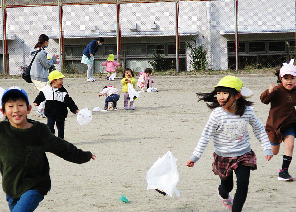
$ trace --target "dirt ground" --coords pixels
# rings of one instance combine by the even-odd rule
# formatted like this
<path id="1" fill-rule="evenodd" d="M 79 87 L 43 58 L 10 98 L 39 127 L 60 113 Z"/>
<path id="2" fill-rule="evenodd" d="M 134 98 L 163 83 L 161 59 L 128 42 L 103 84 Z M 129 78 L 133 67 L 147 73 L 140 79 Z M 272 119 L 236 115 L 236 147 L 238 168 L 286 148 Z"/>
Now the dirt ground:
<path id="1" fill-rule="evenodd" d="M 217 212 L 229 211 L 224 208 L 217 195 L 216 188 L 220 181 L 218 176 L 214 175 L 211 169 L 213 148 L 214 143 L 210 142 L 201 158 L 193 169 L 186 167 L 186 161 L 191 155 L 198 141 L 204 126 L 208 119 L 210 111 L 204 102 L 198 102 L 195 92 L 210 92 L 222 76 L 154 76 L 155 86 L 160 92 L 142 93 L 135 103 L 136 110 L 132 111 L 123 110 L 123 94 L 118 103 L 118 111 L 93 112 L 93 119 L 88 125 L 80 126 L 76 119 L 76 115 L 69 113 L 65 128 L 65 139 L 83 150 L 89 150 L 97 156 L 96 160 L 80 165 L 70 163 L 50 153 L 47 153 L 51 168 L 52 188 L 36 211 L 43 212 L 51 211 L 58 212 L 95 212 L 99 211 L 116 212 L 134 211 L 139 212 L 197 212 L 202 211 Z M 282 161 L 283 145 L 279 154 L 266 163 L 263 152 L 250 127 L 251 145 L 257 156 L 258 170 L 251 172 L 249 191 L 243 211 L 260 212 L 296 211 L 296 182 L 280 182 L 276 179 Z M 178 159 L 177 163 L 180 180 L 176 188 L 182 193 L 180 197 L 163 196 L 153 190 L 147 190 L 146 174 L 149 169 L 158 158 L 164 155 L 169 150 Z M 121 90 L 120 80 L 108 81 L 104 78 L 98 78 L 96 82 L 87 83 L 85 78 L 65 78 L 64 85 L 80 109 L 87 107 L 91 110 L 98 105 L 102 109 L 104 105 L 104 97 L 98 97 L 99 93 L 105 85 L 113 85 Z M 271 82 L 276 82 L 276 78 L 272 76 L 252 75 L 239 76 L 243 81 L 245 86 L 251 89 L 255 93 L 251 99 L 254 103 L 254 111 L 264 125 L 268 115 L 269 106 L 261 103 L 259 99 L 260 94 L 267 88 Z M 13 85 L 20 86 L 28 92 L 31 104 L 38 92 L 29 84 L 20 79 L 1 79 L 0 86 L 6 89 Z M 0 211 L 4 212 L 9 211 L 2 188 L 0 188 Z M 28 117 L 46 123 L 46 120 L 35 116 L 36 107 Z M 290 171 L 291 176 L 296 176 L 295 160 L 291 162 Z M 123 194 L 131 203 L 123 203 L 119 199 Z M 234 196 L 236 185 L 230 195 Z"/>

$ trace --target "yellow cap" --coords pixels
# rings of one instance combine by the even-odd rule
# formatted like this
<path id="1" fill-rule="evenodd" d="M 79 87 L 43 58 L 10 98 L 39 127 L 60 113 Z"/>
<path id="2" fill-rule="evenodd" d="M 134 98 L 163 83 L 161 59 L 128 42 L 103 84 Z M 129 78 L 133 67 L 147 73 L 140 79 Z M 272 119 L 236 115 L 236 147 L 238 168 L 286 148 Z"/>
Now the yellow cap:
<path id="1" fill-rule="evenodd" d="M 114 61 L 114 55 L 113 54 L 109 54 L 109 57 L 106 59 L 109 61 Z"/>
<path id="2" fill-rule="evenodd" d="M 55 70 L 51 72 L 50 73 L 48 77 L 49 81 L 51 81 L 55 79 L 58 79 L 66 77 L 60 72 L 61 71 Z"/>
<path id="3" fill-rule="evenodd" d="M 242 87 L 243 87 L 243 82 L 238 78 L 234 76 L 229 76 L 231 75 L 223 77 L 215 87 L 224 87 L 233 88 L 239 92 L 240 92 Z"/>

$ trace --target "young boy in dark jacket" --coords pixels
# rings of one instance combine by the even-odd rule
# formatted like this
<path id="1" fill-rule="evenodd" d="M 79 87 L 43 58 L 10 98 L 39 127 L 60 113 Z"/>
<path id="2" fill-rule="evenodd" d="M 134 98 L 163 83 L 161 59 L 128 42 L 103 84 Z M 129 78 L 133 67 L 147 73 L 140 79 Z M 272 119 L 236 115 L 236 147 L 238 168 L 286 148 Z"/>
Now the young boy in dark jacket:
<path id="1" fill-rule="evenodd" d="M 49 77 L 49 85 L 44 86 L 34 101 L 34 105 L 37 106 L 45 100 L 46 101 L 45 106 L 44 113 L 47 118 L 47 124 L 50 130 L 54 135 L 55 131 L 54 127 L 55 122 L 58 130 L 58 137 L 64 139 L 64 131 L 65 119 L 68 113 L 67 106 L 72 113 L 76 114 L 79 112 L 78 108 L 72 99 L 69 95 L 67 91 L 63 86 L 63 80 L 64 76 L 60 71 L 55 70 L 50 73 L 48 79 Z"/>
<path id="2" fill-rule="evenodd" d="M 17 87 L 13 87 L 6 90 L 2 97 L 2 107 L 1 111 L 7 120 L 0 122 L 0 170 L 2 177 L 2 186 L 7 198 L 10 211 L 34 211 L 47 193 L 51 187 L 51 181 L 49 173 L 49 164 L 45 152 L 50 152 L 68 161 L 79 164 L 87 162 L 91 159 L 95 159 L 96 156 L 89 152 L 82 151 L 70 143 L 53 135 L 45 124 L 32 120 L 27 119 L 27 114 L 29 114 L 32 108 L 29 104 L 27 93 L 22 89 Z"/>

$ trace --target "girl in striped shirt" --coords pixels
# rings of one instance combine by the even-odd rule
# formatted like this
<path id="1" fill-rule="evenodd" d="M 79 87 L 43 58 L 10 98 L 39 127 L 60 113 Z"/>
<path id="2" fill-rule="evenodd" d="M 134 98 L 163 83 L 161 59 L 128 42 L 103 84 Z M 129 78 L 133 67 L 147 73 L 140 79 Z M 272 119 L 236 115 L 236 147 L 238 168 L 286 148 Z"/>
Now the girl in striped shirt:
<path id="1" fill-rule="evenodd" d="M 212 109 L 209 119 L 203 131 L 200 139 L 192 155 L 187 162 L 187 167 L 193 167 L 195 163 L 199 160 L 208 142 L 212 139 L 214 143 L 215 152 L 214 153 L 213 172 L 221 178 L 221 183 L 217 188 L 218 194 L 224 206 L 229 209 L 236 212 L 241 211 L 245 202 L 247 196 L 249 183 L 250 171 L 257 169 L 256 160 L 256 155 L 252 150 L 250 144 L 250 137 L 247 129 L 248 123 L 252 126 L 255 136 L 259 141 L 264 152 L 267 162 L 271 159 L 273 155 L 268 137 L 262 124 L 255 115 L 251 107 L 252 103 L 244 98 L 251 97 L 253 93 L 247 88 L 243 87 L 243 83 L 239 78 L 232 76 L 224 76 L 219 82 L 212 93 L 197 93 L 201 100 L 207 102 L 208 107 Z M 233 170 L 237 178 L 237 188 L 233 201 L 229 194 L 233 188 Z"/>

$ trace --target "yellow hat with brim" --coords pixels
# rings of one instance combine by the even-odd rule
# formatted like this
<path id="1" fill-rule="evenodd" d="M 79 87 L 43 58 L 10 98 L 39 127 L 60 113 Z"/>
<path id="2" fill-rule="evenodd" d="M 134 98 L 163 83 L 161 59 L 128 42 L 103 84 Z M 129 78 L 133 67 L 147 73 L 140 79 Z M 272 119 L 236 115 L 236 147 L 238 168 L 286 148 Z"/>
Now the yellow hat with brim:
<path id="1" fill-rule="evenodd" d="M 240 92 L 243 86 L 243 82 L 238 78 L 234 76 L 229 76 L 231 75 L 223 77 L 215 87 L 225 87 L 232 88 L 238 91 L 239 92 Z"/>
<path id="2" fill-rule="evenodd" d="M 114 61 L 114 55 L 113 54 L 109 54 L 108 58 L 106 59 L 109 61 Z"/>
<path id="3" fill-rule="evenodd" d="M 55 79 L 58 79 L 66 77 L 60 72 L 61 71 L 55 70 L 51 72 L 50 73 L 48 77 L 48 78 L 50 82 Z"/>

